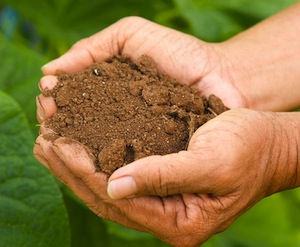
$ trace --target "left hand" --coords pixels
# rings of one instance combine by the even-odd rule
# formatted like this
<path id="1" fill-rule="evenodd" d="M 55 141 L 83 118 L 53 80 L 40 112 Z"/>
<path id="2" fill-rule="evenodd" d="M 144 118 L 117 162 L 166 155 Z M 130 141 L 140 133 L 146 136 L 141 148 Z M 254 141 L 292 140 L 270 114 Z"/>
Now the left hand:
<path id="1" fill-rule="evenodd" d="M 92 157 L 82 145 L 75 141 L 65 138 L 60 138 L 53 142 L 47 140 L 41 135 L 37 140 L 34 151 L 35 155 L 39 161 L 49 168 L 58 179 L 64 183 L 100 217 L 114 221 L 131 228 L 151 233 L 166 242 L 174 246 L 196 246 L 204 242 L 215 233 L 225 230 L 233 221 L 264 197 L 285 189 L 295 187 L 299 180 L 295 174 L 295 162 L 291 162 L 290 158 L 295 157 L 295 150 L 287 145 L 291 140 L 283 129 L 285 125 L 291 128 L 290 134 L 293 135 L 293 128 L 282 121 L 283 114 L 278 114 L 274 119 L 274 113 L 263 113 L 244 109 L 242 110 L 232 110 L 224 113 L 199 128 L 192 138 L 187 151 L 161 156 L 151 156 L 136 161 L 114 172 L 108 180 L 105 174 L 95 171 Z"/>

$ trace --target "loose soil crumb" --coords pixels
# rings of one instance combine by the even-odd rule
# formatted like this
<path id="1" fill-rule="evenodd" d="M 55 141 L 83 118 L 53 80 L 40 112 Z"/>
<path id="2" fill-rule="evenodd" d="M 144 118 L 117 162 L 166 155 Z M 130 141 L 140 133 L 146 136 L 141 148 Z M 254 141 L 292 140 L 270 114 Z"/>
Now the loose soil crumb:
<path id="1" fill-rule="evenodd" d="M 56 135 L 75 139 L 88 147 L 96 158 L 96 168 L 109 175 L 115 170 L 135 160 L 151 155 L 161 155 L 178 152 L 186 149 L 189 141 L 195 130 L 208 121 L 228 109 L 217 96 L 212 95 L 207 98 L 201 97 L 199 93 L 187 86 L 179 84 L 176 80 L 157 72 L 155 63 L 148 56 L 141 56 L 137 63 L 131 62 L 127 56 L 117 56 L 106 62 L 95 63 L 87 69 L 79 73 L 58 75 L 59 82 L 53 90 L 46 90 L 43 95 L 54 97 L 58 108 L 53 117 L 46 121 L 45 126 L 53 130 Z"/>

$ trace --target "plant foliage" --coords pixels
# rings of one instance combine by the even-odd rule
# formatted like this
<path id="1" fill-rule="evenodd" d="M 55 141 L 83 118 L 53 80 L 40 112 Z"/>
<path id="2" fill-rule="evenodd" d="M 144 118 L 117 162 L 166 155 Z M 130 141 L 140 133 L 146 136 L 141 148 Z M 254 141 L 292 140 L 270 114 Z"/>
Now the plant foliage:
<path id="1" fill-rule="evenodd" d="M 226 0 L 155 0 L 151 1 L 129 0 L 52 0 L 46 1 L 0 0 L 0 150 L 0 246 L 60 246 L 64 247 L 95 246 L 167 246 L 151 235 L 134 231 L 100 219 L 85 207 L 68 189 L 56 182 L 52 175 L 33 158 L 32 149 L 37 130 L 35 116 L 35 96 L 39 93 L 37 84 L 41 75 L 40 68 L 42 64 L 61 55 L 78 40 L 97 32 L 123 17 L 131 15 L 137 15 L 196 36 L 210 42 L 223 41 L 290 5 L 297 0 Z M 265 199 L 240 218 L 226 231 L 211 238 L 204 246 L 209 247 L 263 247 L 300 246 L 300 217 L 299 213 L 300 201 L 300 190 L 293 190 L 275 195 Z"/>
<path id="2" fill-rule="evenodd" d="M 0 232 L 1 246 L 61 246 L 68 245 L 70 233 L 67 222 L 67 214 L 62 200 L 62 196 L 54 179 L 46 170 L 39 166 L 32 155 L 33 136 L 30 129 L 24 113 L 16 102 L 12 98 L 2 91 L 0 91 L 0 135 L 1 137 L 0 148 Z"/>

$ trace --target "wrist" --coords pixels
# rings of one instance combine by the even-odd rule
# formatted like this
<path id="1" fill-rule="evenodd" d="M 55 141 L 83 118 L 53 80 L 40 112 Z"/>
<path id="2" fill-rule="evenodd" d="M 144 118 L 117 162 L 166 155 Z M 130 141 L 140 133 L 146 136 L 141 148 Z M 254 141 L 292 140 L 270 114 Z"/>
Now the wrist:
<path id="1" fill-rule="evenodd" d="M 282 191 L 296 188 L 300 186 L 300 113 L 266 113 L 270 127 L 268 133 L 269 137 L 266 137 L 269 142 L 269 149 L 270 155 L 269 160 L 267 163 L 267 181 L 269 181 L 269 187 L 267 193 L 269 195 Z"/>
<path id="2" fill-rule="evenodd" d="M 276 50 L 268 50 L 263 47 L 259 47 L 259 45 L 248 46 L 248 42 L 245 40 L 231 42 L 230 40 L 221 44 L 224 55 L 227 61 L 227 70 L 231 76 L 231 80 L 234 86 L 242 96 L 244 100 L 246 108 L 263 111 L 287 111 L 297 109 L 300 105 L 300 91 L 295 89 L 299 87 L 300 71 L 298 70 L 300 63 L 297 57 L 300 55 L 300 50 L 292 49 L 289 54 Z"/>
<path id="3" fill-rule="evenodd" d="M 299 16 L 300 8 L 300 3 L 299 3 L 266 20 L 226 41 L 220 44 L 222 51 L 228 62 L 227 65 L 230 71 L 234 85 L 245 98 L 246 107 L 258 110 L 284 111 L 294 109 L 300 106 L 300 91 L 295 89 L 299 86 L 300 76 L 300 72 L 299 68 L 300 64 L 299 58 L 300 54 L 300 48 L 297 36 L 298 31 L 300 31 L 300 20 Z"/>

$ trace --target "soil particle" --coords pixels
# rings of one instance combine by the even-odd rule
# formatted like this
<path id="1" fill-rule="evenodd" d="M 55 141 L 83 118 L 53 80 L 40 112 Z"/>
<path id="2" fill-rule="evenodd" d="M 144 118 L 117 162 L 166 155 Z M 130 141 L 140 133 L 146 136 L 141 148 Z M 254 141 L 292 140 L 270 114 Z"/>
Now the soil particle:
<path id="1" fill-rule="evenodd" d="M 162 155 L 177 152 L 186 149 L 189 141 L 195 130 L 208 121 L 228 109 L 217 96 L 212 95 L 207 98 L 201 96 L 197 91 L 179 83 L 175 80 L 158 72 L 152 59 L 142 55 L 136 63 L 131 62 L 127 56 L 117 56 L 105 62 L 96 63 L 82 72 L 71 74 L 58 74 L 59 81 L 54 89 L 45 91 L 43 95 L 54 97 L 58 108 L 54 116 L 45 122 L 45 126 L 53 130 L 57 135 L 74 139 L 88 147 L 96 159 L 95 165 L 97 169 L 109 175 L 115 170 L 135 160 L 151 155 Z"/>

